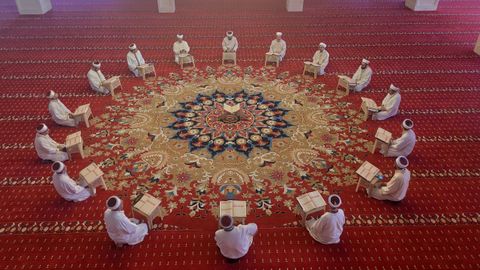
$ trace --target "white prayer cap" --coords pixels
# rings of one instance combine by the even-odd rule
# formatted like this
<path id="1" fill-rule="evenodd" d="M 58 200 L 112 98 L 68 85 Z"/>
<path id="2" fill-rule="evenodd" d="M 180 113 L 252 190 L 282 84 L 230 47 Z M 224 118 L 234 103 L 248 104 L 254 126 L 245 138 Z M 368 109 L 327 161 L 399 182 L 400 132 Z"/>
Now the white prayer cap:
<path id="1" fill-rule="evenodd" d="M 122 200 L 117 196 L 112 196 L 108 198 L 106 204 L 107 208 L 111 210 L 115 210 L 120 207 Z"/>
<path id="2" fill-rule="evenodd" d="M 178 34 L 176 35 L 177 39 L 183 39 L 184 35 L 182 34 Z"/>
<path id="3" fill-rule="evenodd" d="M 137 47 L 135 43 L 131 43 L 129 46 L 130 51 L 131 50 L 133 50 L 137 49 Z"/>
<path id="4" fill-rule="evenodd" d="M 233 218 L 229 215 L 224 215 L 220 217 L 219 223 L 220 227 L 227 231 L 230 231 L 232 228 L 233 230 L 234 222 Z"/>
<path id="5" fill-rule="evenodd" d="M 401 89 L 397 87 L 392 84 L 391 84 L 389 88 L 391 90 L 396 91 L 396 92 L 400 90 Z"/>
<path id="6" fill-rule="evenodd" d="M 395 163 L 398 168 L 403 169 L 407 167 L 408 167 L 409 163 L 408 159 L 404 156 L 400 156 L 396 158 Z"/>
<path id="7" fill-rule="evenodd" d="M 227 36 L 232 37 L 233 35 L 233 31 L 227 31 L 226 34 Z"/>
<path id="8" fill-rule="evenodd" d="M 333 194 L 328 197 L 328 203 L 330 207 L 334 208 L 338 208 L 342 203 L 340 196 L 336 195 L 337 194 Z"/>
<path id="9" fill-rule="evenodd" d="M 63 162 L 57 161 L 53 163 L 52 167 L 52 171 L 57 173 L 61 173 L 65 168 L 65 166 Z"/>
<path id="10" fill-rule="evenodd" d="M 413 128 L 414 124 L 412 120 L 410 119 L 405 119 L 402 123 L 402 127 L 405 129 L 409 129 Z"/>
<path id="11" fill-rule="evenodd" d="M 276 36 L 282 36 L 284 34 L 281 32 L 276 32 Z"/>
<path id="12" fill-rule="evenodd" d="M 328 46 L 324 43 L 322 41 L 319 45 L 319 47 L 321 47 L 325 48 Z"/>
<path id="13" fill-rule="evenodd" d="M 54 98 L 56 93 L 52 90 L 50 90 L 48 96 L 49 99 L 53 99 Z"/>
<path id="14" fill-rule="evenodd" d="M 94 61 L 93 63 L 92 61 L 92 66 L 96 68 L 100 68 L 101 67 L 101 63 L 98 61 Z"/>
<path id="15" fill-rule="evenodd" d="M 43 122 L 42 124 L 38 125 L 36 129 L 37 133 L 43 133 L 47 131 L 48 131 L 48 129 L 47 124 L 46 126 Z"/>
<path id="16" fill-rule="evenodd" d="M 366 59 L 362 59 L 362 63 L 367 64 L 371 63 L 370 62 L 370 61 Z"/>

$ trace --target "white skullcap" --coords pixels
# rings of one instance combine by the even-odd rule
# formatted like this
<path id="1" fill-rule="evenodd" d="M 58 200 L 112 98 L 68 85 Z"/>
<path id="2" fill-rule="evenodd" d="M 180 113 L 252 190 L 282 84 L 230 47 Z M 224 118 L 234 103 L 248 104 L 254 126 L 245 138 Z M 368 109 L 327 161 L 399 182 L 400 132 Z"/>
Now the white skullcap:
<path id="1" fill-rule="evenodd" d="M 100 68 L 101 67 L 101 63 L 97 61 L 96 61 L 92 63 L 92 66 L 96 68 Z"/>
<path id="2" fill-rule="evenodd" d="M 371 62 L 366 59 L 362 59 L 362 63 L 368 64 Z"/>
<path id="3" fill-rule="evenodd" d="M 183 39 L 184 35 L 182 34 L 178 34 L 175 36 L 179 39 Z"/>
<path id="4" fill-rule="evenodd" d="M 398 91 L 401 89 L 397 87 L 392 84 L 391 84 L 389 88 L 389 89 L 394 91 Z"/>
<path id="5" fill-rule="evenodd" d="M 131 50 L 133 50 L 137 49 L 137 47 L 135 43 L 131 43 L 129 46 L 130 51 Z"/>
<path id="6" fill-rule="evenodd" d="M 282 36 L 284 34 L 281 32 L 276 32 L 276 36 Z"/>
<path id="7" fill-rule="evenodd" d="M 404 156 L 400 156 L 396 158 L 395 163 L 398 168 L 403 169 L 407 167 L 408 167 L 409 163 L 408 159 Z"/>
<path id="8" fill-rule="evenodd" d="M 230 37 L 233 36 L 233 31 L 228 31 L 227 30 L 226 35 Z"/>
<path id="9" fill-rule="evenodd" d="M 114 210 L 120 207 L 122 200 L 117 196 L 112 196 L 108 198 L 107 201 L 106 205 L 108 209 L 113 210 Z M 111 200 L 115 200 L 115 201 L 114 205 L 111 206 L 107 203 Z"/>
<path id="10" fill-rule="evenodd" d="M 410 119 L 405 119 L 402 123 L 402 127 L 405 129 L 409 129 L 413 128 L 414 124 L 412 120 Z"/>
<path id="11" fill-rule="evenodd" d="M 328 197 L 328 202 L 329 206 L 331 206 L 333 208 L 338 208 L 342 203 L 340 196 L 336 195 L 337 194 L 333 194 Z M 338 199 L 338 203 L 336 205 L 332 200 L 333 198 L 337 198 Z"/>
<path id="12" fill-rule="evenodd" d="M 326 48 L 328 46 L 326 44 L 322 42 L 322 43 L 319 44 L 320 47 Z"/>
<path id="13" fill-rule="evenodd" d="M 53 163 L 52 167 L 52 171 L 57 173 L 61 173 L 65 168 L 65 166 L 63 162 L 57 161 L 54 163 Z M 58 166 L 58 167 L 56 170 L 55 167 L 56 167 Z"/>
<path id="14" fill-rule="evenodd" d="M 36 131 L 37 129 L 37 133 L 43 133 L 47 131 L 48 131 L 48 129 L 47 125 L 46 125 L 42 123 L 42 125 L 41 123 L 38 127 L 37 125 Z"/>
<path id="15" fill-rule="evenodd" d="M 56 93 L 52 90 L 50 90 L 48 96 L 49 99 L 53 99 L 54 98 Z"/>
<path id="16" fill-rule="evenodd" d="M 232 229 L 234 225 L 234 221 L 232 217 L 229 215 L 224 215 L 220 217 L 219 222 L 219 226 L 225 230 L 229 231 L 230 230 Z"/>

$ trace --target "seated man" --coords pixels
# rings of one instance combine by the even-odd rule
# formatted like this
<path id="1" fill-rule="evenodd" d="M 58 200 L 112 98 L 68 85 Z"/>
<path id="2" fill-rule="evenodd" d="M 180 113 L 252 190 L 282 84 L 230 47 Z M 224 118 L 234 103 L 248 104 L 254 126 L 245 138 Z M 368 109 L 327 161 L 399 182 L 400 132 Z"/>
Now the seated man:
<path id="1" fill-rule="evenodd" d="M 416 142 L 416 136 L 413 130 L 413 121 L 409 119 L 405 119 L 402 124 L 403 131 L 401 137 L 392 141 L 386 150 L 382 149 L 381 152 L 384 156 L 389 157 L 394 157 L 403 156 L 407 157 L 413 150 Z"/>
<path id="2" fill-rule="evenodd" d="M 226 37 L 223 39 L 222 46 L 224 52 L 236 52 L 238 48 L 238 42 L 235 36 L 233 36 L 233 32 L 232 31 L 228 31 L 227 33 L 226 31 Z"/>
<path id="3" fill-rule="evenodd" d="M 410 171 L 406 168 L 409 164 L 408 159 L 403 156 L 398 156 L 395 161 L 395 166 L 396 170 L 390 181 L 386 183 L 381 182 L 374 183 L 374 187 L 367 189 L 367 193 L 372 197 L 376 199 L 381 200 L 400 201 L 404 199 L 406 195 L 408 189 L 410 178 Z"/>
<path id="4" fill-rule="evenodd" d="M 91 88 L 96 92 L 104 94 L 109 94 L 109 90 L 103 86 L 103 84 L 106 79 L 100 69 L 101 65 L 101 63 L 97 61 L 96 61 L 92 63 L 92 66 L 87 75 Z"/>
<path id="5" fill-rule="evenodd" d="M 73 118 L 73 114 L 72 113 L 58 98 L 58 94 L 56 93 L 52 90 L 50 90 L 47 97 L 48 97 L 50 101 L 48 107 L 50 113 L 52 117 L 52 118 L 57 124 L 65 126 L 74 127 L 78 125 L 78 122 Z"/>
<path id="6" fill-rule="evenodd" d="M 183 34 L 177 34 L 177 40 L 173 45 L 174 58 L 176 63 L 179 64 L 180 64 L 179 57 L 181 55 L 188 55 L 190 50 L 190 48 L 187 42 L 183 40 Z"/>
<path id="7" fill-rule="evenodd" d="M 104 212 L 104 220 L 107 232 L 110 238 L 114 241 L 116 245 L 120 247 L 124 244 L 133 245 L 137 244 L 143 241 L 144 237 L 148 234 L 148 226 L 144 223 L 138 224 L 138 220 L 132 218 L 132 219 L 127 218 L 123 210 L 123 202 L 119 197 L 115 196 L 111 196 L 107 201 L 106 205 L 108 209 Z"/>
<path id="8" fill-rule="evenodd" d="M 140 77 L 141 75 L 138 69 L 138 66 L 141 66 L 145 64 L 145 61 L 141 53 L 138 49 L 136 44 L 134 43 L 133 43 L 129 45 L 129 50 L 130 50 L 127 54 L 127 61 L 129 70 L 136 76 L 134 77 Z"/>
<path id="9" fill-rule="evenodd" d="M 63 162 L 57 161 L 52 166 L 52 170 L 54 173 L 52 177 L 54 187 L 58 194 L 63 198 L 68 201 L 79 202 L 85 200 L 91 196 L 90 192 L 88 188 L 86 188 L 86 182 L 81 186 L 76 183 L 67 173 L 66 167 Z"/>
<path id="10" fill-rule="evenodd" d="M 37 153 L 40 158 L 45 161 L 64 161 L 69 159 L 68 155 L 66 151 L 66 148 L 64 144 L 59 144 L 52 139 L 49 135 L 49 131 L 48 127 L 44 124 L 40 124 L 36 129 L 37 133 L 35 138 L 34 145 Z"/>
<path id="11" fill-rule="evenodd" d="M 330 207 L 330 212 L 325 212 L 318 220 L 312 219 L 307 221 L 305 225 L 311 236 L 317 241 L 323 244 L 335 244 L 340 242 L 340 237 L 343 231 L 343 227 L 345 223 L 345 218 L 344 211 L 338 207 L 342 204 L 340 196 L 333 194 L 328 197 L 328 203 Z"/>
<path id="12" fill-rule="evenodd" d="M 399 91 L 401 90 L 392 84 L 391 83 L 388 93 L 383 100 L 381 106 L 376 113 L 373 114 L 372 117 L 373 120 L 384 120 L 396 115 L 398 113 L 401 100 L 401 97 Z"/>
<path id="13" fill-rule="evenodd" d="M 355 73 L 350 81 L 354 90 L 358 92 L 362 91 L 365 87 L 367 87 L 371 80 L 372 72 L 372 70 L 369 65 L 370 62 L 366 59 L 363 59 L 361 64 Z"/>
<path id="14" fill-rule="evenodd" d="M 228 215 L 224 215 L 220 217 L 219 224 L 222 229 L 217 230 L 215 233 L 215 237 L 216 243 L 219 248 L 222 255 L 230 260 L 230 262 L 235 262 L 242 257 L 246 255 L 249 249 L 253 242 L 253 238 L 257 231 L 257 225 L 254 223 L 250 223 L 246 225 L 242 225 L 234 226 L 234 221 L 232 217 Z"/>
<path id="15" fill-rule="evenodd" d="M 313 65 L 320 66 L 320 69 L 318 75 L 324 75 L 325 73 L 325 69 L 329 62 L 329 54 L 326 50 L 326 44 L 322 42 L 322 43 L 319 44 L 319 48 L 315 53 L 313 57 L 313 62 L 312 60 Z"/>
<path id="16" fill-rule="evenodd" d="M 282 39 L 282 35 L 283 35 L 281 32 L 277 32 L 276 35 L 276 39 L 274 39 L 271 43 L 268 54 L 274 54 L 279 56 L 279 61 L 282 61 L 285 56 L 287 48 L 286 42 Z"/>

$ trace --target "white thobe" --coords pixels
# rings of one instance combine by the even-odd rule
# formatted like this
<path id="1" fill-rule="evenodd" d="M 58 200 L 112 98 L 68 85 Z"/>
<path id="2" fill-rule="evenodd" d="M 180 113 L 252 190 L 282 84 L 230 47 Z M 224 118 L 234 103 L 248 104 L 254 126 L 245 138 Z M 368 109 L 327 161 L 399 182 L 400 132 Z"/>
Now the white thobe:
<path id="1" fill-rule="evenodd" d="M 70 178 L 66 172 L 64 173 L 54 173 L 52 177 L 54 187 L 58 194 L 63 198 L 68 201 L 72 201 L 77 202 L 82 201 L 86 199 L 91 195 L 88 189 L 77 184 L 74 180 Z"/>
<path id="2" fill-rule="evenodd" d="M 34 145 L 37 153 L 39 157 L 43 160 L 60 161 L 64 161 L 69 159 L 68 154 L 58 149 L 60 147 L 65 147 L 65 145 L 59 144 L 52 139 L 49 135 L 43 135 L 37 133 L 35 138 Z"/>
<path id="3" fill-rule="evenodd" d="M 285 56 L 287 48 L 286 42 L 283 40 L 278 41 L 277 39 L 274 39 L 271 43 L 269 51 L 269 53 L 272 53 L 279 54 L 280 61 L 282 61 Z"/>
<path id="4" fill-rule="evenodd" d="M 407 169 L 396 169 L 395 173 L 386 186 L 378 188 L 376 187 L 371 190 L 370 196 L 376 199 L 381 200 L 400 201 L 405 198 L 408 189 L 410 178 L 410 171 Z"/>
<path id="5" fill-rule="evenodd" d="M 372 69 L 368 66 L 364 69 L 361 68 L 361 65 L 354 74 L 352 78 L 352 83 L 355 83 L 354 90 L 357 92 L 361 91 L 370 83 L 372 74 Z"/>
<path id="6" fill-rule="evenodd" d="M 176 63 L 178 64 L 179 62 L 179 55 L 184 53 L 188 54 L 190 50 L 190 48 L 187 42 L 183 40 L 184 41 L 180 42 L 176 41 L 173 45 L 174 58 Z"/>
<path id="7" fill-rule="evenodd" d="M 215 236 L 216 243 L 219 248 L 222 255 L 227 258 L 233 259 L 237 259 L 242 257 L 246 255 L 249 249 L 253 242 L 253 238 L 257 231 L 257 224 L 252 223 L 245 225 L 240 225 L 236 226 L 230 231 L 226 231 L 222 229 L 216 231 Z"/>
<path id="8" fill-rule="evenodd" d="M 238 48 L 238 42 L 236 38 L 237 37 L 232 37 L 232 39 L 231 40 L 226 37 L 223 40 L 222 44 L 223 50 L 225 53 L 226 51 L 233 52 L 231 51 L 236 52 Z"/>
<path id="9" fill-rule="evenodd" d="M 409 129 L 410 130 L 404 130 L 401 137 L 392 141 L 385 155 L 386 157 L 390 157 L 407 156 L 413 151 L 416 141 L 416 136 L 413 130 Z"/>
<path id="10" fill-rule="evenodd" d="M 382 106 L 384 106 L 385 110 L 386 111 L 381 111 L 373 114 L 372 117 L 373 120 L 384 120 L 396 115 L 398 112 L 401 100 L 401 97 L 399 93 L 392 94 L 394 95 L 388 94 L 386 96 L 382 102 Z"/>
<path id="11" fill-rule="evenodd" d="M 109 236 L 115 243 L 122 244 L 134 245 L 139 243 L 143 241 L 144 237 L 148 234 L 148 226 L 144 223 L 140 224 L 136 224 L 131 221 L 124 213 L 124 211 L 114 211 L 107 209 L 104 214 L 104 220 L 107 232 Z"/>
<path id="12" fill-rule="evenodd" d="M 73 113 L 58 99 L 51 99 L 49 103 L 48 108 L 53 120 L 58 124 L 60 125 L 73 127 L 77 124 L 75 120 L 69 116 Z"/>
<path id="13" fill-rule="evenodd" d="M 131 51 L 127 53 L 127 61 L 129 70 L 137 77 L 141 76 L 138 70 L 137 67 L 145 64 L 145 61 L 140 51 L 138 49 L 135 53 L 131 52 Z"/>
<path id="14" fill-rule="evenodd" d="M 87 75 L 89 82 L 90 85 L 92 89 L 93 90 L 100 93 L 104 94 L 108 94 L 109 92 L 109 90 L 102 86 L 102 84 L 106 79 L 101 70 L 96 71 L 92 69 L 91 68 L 87 74 Z"/>
<path id="15" fill-rule="evenodd" d="M 312 219 L 306 222 L 306 227 L 312 237 L 317 241 L 323 244 L 335 244 L 340 242 L 340 237 L 343 231 L 343 227 L 345 223 L 345 217 L 343 209 L 339 209 L 337 213 L 325 212 L 318 220 Z"/>
<path id="16" fill-rule="evenodd" d="M 324 75 L 325 71 L 325 69 L 327 66 L 329 62 L 329 53 L 325 50 L 322 51 L 322 52 L 319 50 L 317 50 L 314 55 L 312 60 L 313 64 L 318 65 L 320 66 L 319 75 Z"/>

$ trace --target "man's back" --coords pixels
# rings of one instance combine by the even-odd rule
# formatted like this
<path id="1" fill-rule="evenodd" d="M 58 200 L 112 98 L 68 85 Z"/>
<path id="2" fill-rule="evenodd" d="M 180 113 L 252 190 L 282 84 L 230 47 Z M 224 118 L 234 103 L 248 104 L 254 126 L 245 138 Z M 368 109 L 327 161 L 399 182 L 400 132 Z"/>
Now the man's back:
<path id="1" fill-rule="evenodd" d="M 239 225 L 235 227 L 230 231 L 226 231 L 222 229 L 216 231 L 215 235 L 215 239 L 218 247 L 219 247 L 222 254 L 224 256 L 231 259 L 237 259 L 246 255 L 253 241 L 253 237 L 257 231 L 257 224 L 252 223 L 245 225 Z"/>

